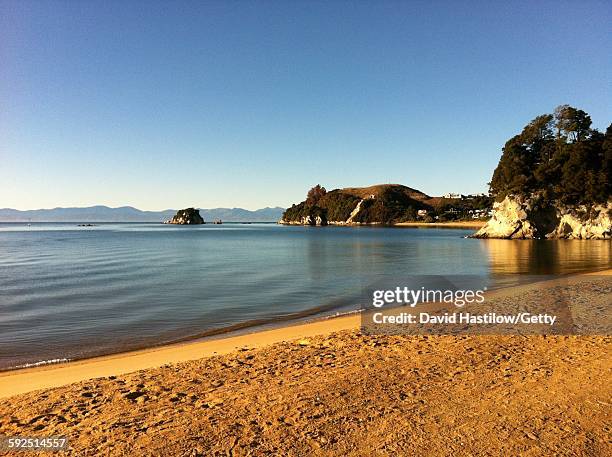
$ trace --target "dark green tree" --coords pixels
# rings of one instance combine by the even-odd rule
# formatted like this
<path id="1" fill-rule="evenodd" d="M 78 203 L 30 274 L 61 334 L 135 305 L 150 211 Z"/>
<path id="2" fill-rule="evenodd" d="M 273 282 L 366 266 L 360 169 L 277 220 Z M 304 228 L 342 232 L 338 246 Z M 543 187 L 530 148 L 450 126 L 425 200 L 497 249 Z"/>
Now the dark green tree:
<path id="1" fill-rule="evenodd" d="M 306 201 L 307 205 L 316 205 L 319 200 L 327 193 L 326 189 L 319 184 L 317 184 L 317 185 L 310 189 L 307 194 L 307 198 Z"/>
<path id="2" fill-rule="evenodd" d="M 535 157 L 525 145 L 521 141 L 519 135 L 508 141 L 504 146 L 502 156 L 498 165 L 493 174 L 490 184 L 490 192 L 496 196 L 503 197 L 509 194 L 528 192 L 533 188 L 533 168 L 536 162 Z"/>
<path id="3" fill-rule="evenodd" d="M 542 193 L 545 197 L 570 203 L 587 203 L 604 201 L 610 198 L 610 176 L 612 149 L 612 132 L 610 126 L 605 135 L 591 128 L 591 118 L 586 112 L 568 105 L 561 105 L 555 109 L 554 114 L 545 114 L 535 118 L 517 135 L 505 143 L 499 163 L 494 172 L 490 184 L 490 193 L 499 200 L 510 194 L 529 194 L 536 191 Z"/>
<path id="4" fill-rule="evenodd" d="M 561 105 L 556 108 L 554 113 L 556 132 L 557 130 L 557 139 L 570 142 L 574 142 L 584 140 L 589 134 L 592 121 L 590 117 L 585 111 L 577 109 L 568 105 Z"/>

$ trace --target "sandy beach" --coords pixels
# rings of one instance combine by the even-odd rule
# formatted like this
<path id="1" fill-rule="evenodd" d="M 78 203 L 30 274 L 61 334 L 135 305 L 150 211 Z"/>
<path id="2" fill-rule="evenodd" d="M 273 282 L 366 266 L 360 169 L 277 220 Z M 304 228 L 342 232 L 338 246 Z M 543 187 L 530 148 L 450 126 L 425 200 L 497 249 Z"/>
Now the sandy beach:
<path id="1" fill-rule="evenodd" d="M 359 316 L 353 315 L 243 335 L 115 355 L 66 364 L 1 373 L 0 435 L 65 436 L 69 439 L 68 455 L 501 455 L 608 455 L 612 450 L 609 439 L 612 357 L 611 336 L 367 336 L 359 333 Z M 515 288 L 518 301 L 523 289 Z"/>

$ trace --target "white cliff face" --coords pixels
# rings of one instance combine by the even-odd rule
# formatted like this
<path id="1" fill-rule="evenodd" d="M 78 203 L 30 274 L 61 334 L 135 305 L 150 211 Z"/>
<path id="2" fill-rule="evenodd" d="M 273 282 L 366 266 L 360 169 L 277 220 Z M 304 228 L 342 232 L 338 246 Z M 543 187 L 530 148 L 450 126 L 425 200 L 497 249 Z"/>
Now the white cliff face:
<path id="1" fill-rule="evenodd" d="M 316 216 L 314 220 L 314 225 L 319 226 L 327 225 L 327 221 L 326 221 L 322 218 L 320 216 Z"/>
<path id="2" fill-rule="evenodd" d="M 514 196 L 508 196 L 501 202 L 495 203 L 493 217 L 478 231 L 472 236 L 476 238 L 532 239 L 553 238 L 582 239 L 610 239 L 612 230 L 610 214 L 612 213 L 612 200 L 606 205 L 600 205 L 589 208 L 583 206 L 573 207 L 546 202 L 539 195 L 527 198 Z"/>
<path id="3" fill-rule="evenodd" d="M 348 224 L 353 223 L 354 218 L 357 216 L 361 208 L 362 204 L 364 200 L 363 199 L 359 201 L 356 206 L 351 213 L 350 216 L 346 222 Z"/>
<path id="4" fill-rule="evenodd" d="M 328 221 L 328 224 L 331 225 L 343 226 L 352 225 L 361 225 L 361 223 L 359 222 L 355 222 L 354 219 L 359 213 L 361 209 L 362 204 L 365 200 L 366 199 L 361 199 L 357 204 L 351 213 L 348 219 L 347 220 L 335 221 Z"/>
<path id="5" fill-rule="evenodd" d="M 472 236 L 476 238 L 495 238 L 518 239 L 532 238 L 536 237 L 536 229 L 528 219 L 527 206 L 523 199 L 506 197 L 502 202 L 496 202 L 493 207 L 493 217 L 480 230 Z"/>
<path id="6" fill-rule="evenodd" d="M 592 211 L 594 215 L 583 221 L 576 214 L 568 213 L 562 214 L 558 225 L 554 232 L 547 235 L 547 238 L 584 239 L 610 239 L 612 235 L 612 201 L 605 205 L 595 206 Z"/>

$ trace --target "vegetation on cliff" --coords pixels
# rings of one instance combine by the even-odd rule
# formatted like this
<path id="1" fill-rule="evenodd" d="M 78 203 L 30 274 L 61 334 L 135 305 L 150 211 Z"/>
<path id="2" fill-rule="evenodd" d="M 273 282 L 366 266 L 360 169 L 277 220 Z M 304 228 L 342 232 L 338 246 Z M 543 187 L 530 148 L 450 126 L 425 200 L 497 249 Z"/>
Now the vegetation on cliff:
<path id="1" fill-rule="evenodd" d="M 289 221 L 298 221 L 310 217 L 313 221 L 317 217 L 325 217 L 325 211 L 318 206 L 314 205 L 309 205 L 305 202 L 300 202 L 302 203 L 291 205 L 293 206 L 289 208 L 283 213 L 282 220 Z"/>
<path id="2" fill-rule="evenodd" d="M 416 220 L 419 209 L 431 208 L 420 201 L 409 196 L 402 187 L 398 186 L 384 188 L 377 198 L 372 198 L 364 200 L 359 211 L 354 220 L 361 223 L 378 222 L 387 224 L 391 223 Z"/>
<path id="3" fill-rule="evenodd" d="M 309 216 L 313 220 L 319 217 L 326 221 L 342 221 L 347 220 L 355 207 L 360 200 L 360 198 L 337 189 L 330 192 L 326 192 L 325 188 L 318 185 L 310 190 L 305 201 L 291 207 L 287 209 L 283 215 L 283 219 L 289 221 L 298 221 Z"/>
<path id="4" fill-rule="evenodd" d="M 588 204 L 607 201 L 611 194 L 612 147 L 612 125 L 603 133 L 591 128 L 591 118 L 586 112 L 567 105 L 563 105 L 556 108 L 553 114 L 544 114 L 537 117 L 524 127 L 521 133 L 513 137 L 506 142 L 498 165 L 494 172 L 490 184 L 490 192 L 499 202 L 507 195 L 527 195 L 539 193 L 547 200 L 556 200 L 569 204 Z"/>

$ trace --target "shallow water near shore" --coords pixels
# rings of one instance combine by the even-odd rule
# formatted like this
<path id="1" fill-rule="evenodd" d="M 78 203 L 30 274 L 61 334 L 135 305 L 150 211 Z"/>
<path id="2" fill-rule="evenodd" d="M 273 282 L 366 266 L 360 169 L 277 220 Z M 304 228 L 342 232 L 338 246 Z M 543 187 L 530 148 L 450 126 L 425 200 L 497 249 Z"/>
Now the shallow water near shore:
<path id="1" fill-rule="evenodd" d="M 477 275 L 487 278 L 490 287 L 513 284 L 533 275 L 568 274 L 607 268 L 611 266 L 612 244 L 608 241 L 522 241 L 464 239 L 473 229 L 366 227 L 288 227 L 271 224 L 236 224 L 189 226 L 170 226 L 158 224 L 102 224 L 92 227 L 79 227 L 75 224 L 0 224 L 0 369 L 52 361 L 63 361 L 166 343 L 249 325 L 256 325 L 310 315 L 332 314 L 357 308 L 355 300 L 363 286 L 398 275 Z"/>

